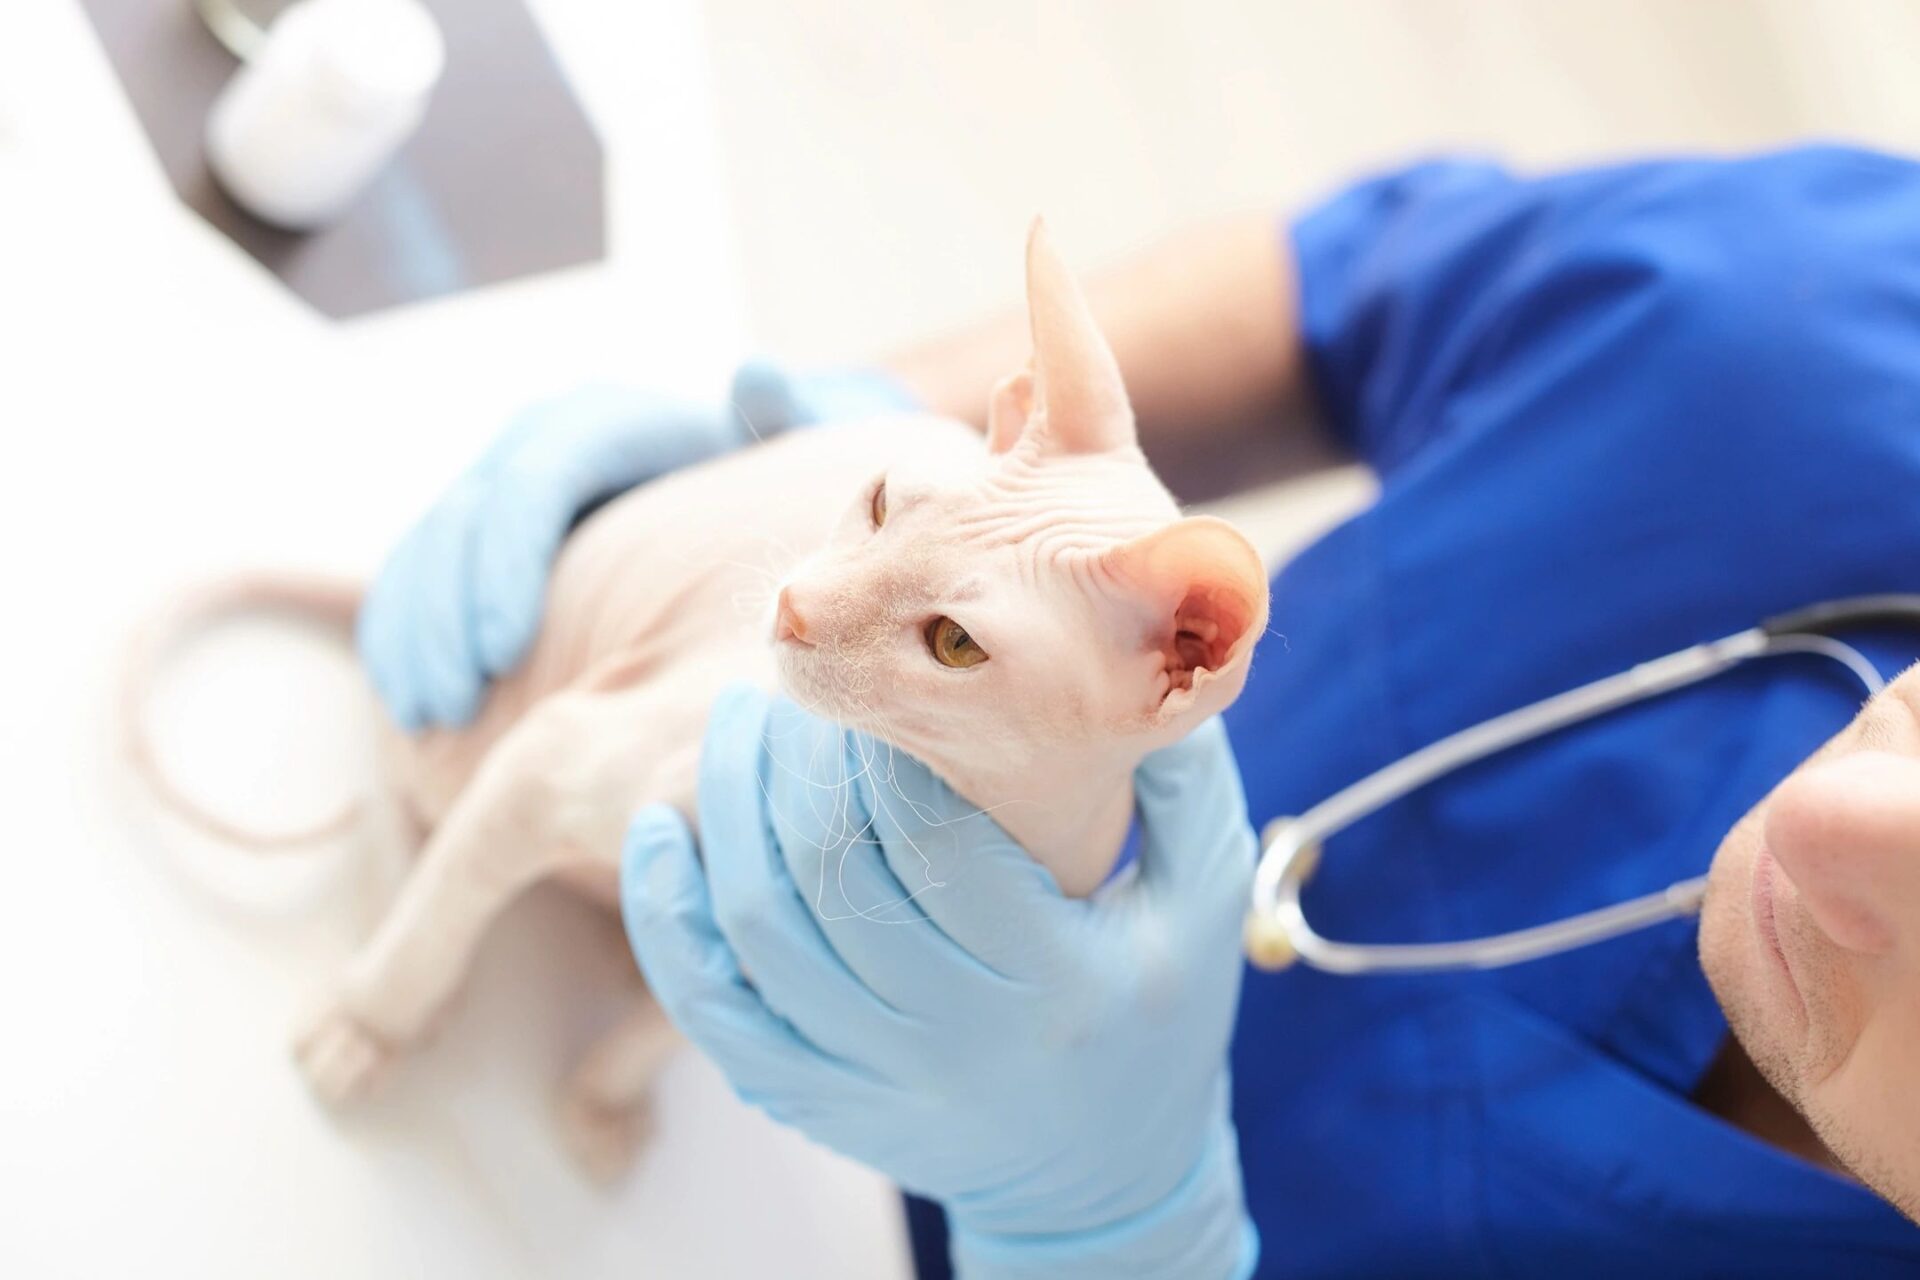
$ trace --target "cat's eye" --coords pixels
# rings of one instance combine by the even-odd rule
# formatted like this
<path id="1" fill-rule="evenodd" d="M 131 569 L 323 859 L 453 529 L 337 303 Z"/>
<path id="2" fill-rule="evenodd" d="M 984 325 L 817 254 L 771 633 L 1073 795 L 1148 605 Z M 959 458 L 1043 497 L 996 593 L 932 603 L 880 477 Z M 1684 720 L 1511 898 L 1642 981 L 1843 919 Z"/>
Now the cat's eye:
<path id="1" fill-rule="evenodd" d="M 870 513 L 873 527 L 877 529 L 884 525 L 887 514 L 887 488 L 886 483 L 883 478 L 877 486 L 873 494 L 870 505 Z"/>
<path id="2" fill-rule="evenodd" d="M 970 668 L 987 661 L 989 656 L 959 623 L 950 618 L 942 616 L 934 619 L 927 624 L 925 636 L 930 653 L 941 665 L 952 668 Z"/>

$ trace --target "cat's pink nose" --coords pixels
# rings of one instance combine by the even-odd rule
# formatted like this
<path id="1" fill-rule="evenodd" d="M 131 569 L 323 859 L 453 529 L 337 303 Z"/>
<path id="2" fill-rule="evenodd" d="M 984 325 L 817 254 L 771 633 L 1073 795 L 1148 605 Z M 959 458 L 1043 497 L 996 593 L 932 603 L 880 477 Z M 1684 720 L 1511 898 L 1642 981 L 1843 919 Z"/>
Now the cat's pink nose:
<path id="1" fill-rule="evenodd" d="M 807 624 L 794 606 L 790 588 L 784 587 L 780 590 L 777 600 L 775 627 L 775 642 L 790 640 L 802 644 L 808 644 Z"/>

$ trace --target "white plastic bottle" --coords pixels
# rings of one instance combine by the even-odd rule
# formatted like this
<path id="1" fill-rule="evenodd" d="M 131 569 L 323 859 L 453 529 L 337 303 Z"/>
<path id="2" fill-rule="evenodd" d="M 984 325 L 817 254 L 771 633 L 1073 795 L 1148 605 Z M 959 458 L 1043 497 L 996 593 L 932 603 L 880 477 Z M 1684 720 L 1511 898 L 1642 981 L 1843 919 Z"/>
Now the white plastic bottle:
<path id="1" fill-rule="evenodd" d="M 209 165 L 226 192 L 264 221 L 295 230 L 314 229 L 338 217 L 416 130 L 444 64 L 444 47 L 438 26 L 418 0 L 299 0 L 272 24 L 263 43 L 223 90 L 209 116 L 206 142 Z"/>

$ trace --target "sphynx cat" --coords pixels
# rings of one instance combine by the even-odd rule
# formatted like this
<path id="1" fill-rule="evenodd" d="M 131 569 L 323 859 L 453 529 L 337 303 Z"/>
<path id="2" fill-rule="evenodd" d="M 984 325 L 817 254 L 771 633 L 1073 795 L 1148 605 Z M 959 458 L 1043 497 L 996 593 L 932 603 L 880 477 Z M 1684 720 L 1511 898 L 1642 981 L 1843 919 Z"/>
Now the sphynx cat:
<path id="1" fill-rule="evenodd" d="M 425 843 L 397 899 L 295 1046 L 298 1063 L 321 1098 L 342 1104 L 365 1092 L 393 1056 L 420 1039 L 461 981 L 483 932 L 517 893 L 551 876 L 614 908 L 623 832 L 638 807 L 663 800 L 693 819 L 697 759 L 710 703 L 732 681 L 778 686 L 807 708 L 916 756 L 1042 862 L 1067 895 L 1088 895 L 1111 871 L 1134 812 L 1131 774 L 1146 753 L 1176 740 L 1236 698 L 1267 615 L 1267 582 L 1258 554 L 1232 526 L 1211 517 L 1184 517 L 1143 458 L 1116 361 L 1039 221 L 1026 248 L 1032 360 L 993 390 L 986 442 L 964 424 L 922 415 L 808 429 L 641 486 L 599 509 L 570 536 L 553 568 L 543 628 L 523 666 L 496 684 L 473 725 L 390 737 L 393 784 Z M 643 1132 L 649 1083 L 676 1040 L 658 1007 L 637 990 L 632 1012 L 586 1055 L 561 1090 L 562 1133 L 587 1171 L 608 1178 L 626 1167 Z M 228 837 L 246 837 L 171 790 L 136 731 L 132 744 L 164 800 Z M 279 588 L 280 602 L 324 606 L 348 620 L 359 595 Z M 792 561 L 775 591 L 769 547 Z M 740 600 L 757 592 L 772 608 L 748 614 Z"/>

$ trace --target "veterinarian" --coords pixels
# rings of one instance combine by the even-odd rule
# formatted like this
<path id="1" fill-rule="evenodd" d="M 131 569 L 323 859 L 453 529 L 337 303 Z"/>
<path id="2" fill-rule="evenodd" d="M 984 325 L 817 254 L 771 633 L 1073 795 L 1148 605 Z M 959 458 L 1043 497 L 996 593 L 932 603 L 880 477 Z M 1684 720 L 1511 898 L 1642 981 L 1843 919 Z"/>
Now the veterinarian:
<path id="1" fill-rule="evenodd" d="M 787 875 L 793 843 L 830 836 L 771 824 L 845 769 L 763 740 L 764 698 L 729 698 L 712 719 L 702 780 L 703 865 L 677 818 L 642 814 L 627 848 L 626 911 L 642 968 L 679 1023 L 756 1106 L 943 1204 L 963 1277 L 1920 1275 L 1920 861 L 1920 675 L 1899 680 L 1860 712 L 1858 689 L 1812 658 L 1777 658 L 1522 747 L 1416 793 L 1333 840 L 1306 897 L 1319 928 L 1355 941 L 1442 941 L 1552 920 L 1713 869 L 1704 915 L 1513 968 L 1463 975 L 1347 979 L 1305 970 L 1241 975 L 1237 931 L 1259 828 L 1448 733 L 1528 702 L 1823 598 L 1920 588 L 1920 166 L 1881 155 L 1823 147 L 1735 161 L 1666 161 L 1527 179 L 1479 162 L 1427 163 L 1359 184 L 1275 231 L 1265 218 L 1179 238 L 1094 284 L 1092 301 L 1127 376 L 1148 454 L 1163 469 L 1228 448 L 1230 422 L 1259 417 L 1276 433 L 1324 432 L 1379 473 L 1380 499 L 1296 558 L 1273 582 L 1273 623 L 1223 734 L 1202 732 L 1142 767 L 1140 874 L 1094 902 L 1068 902 L 1025 860 L 994 851 L 993 827 L 904 760 L 895 782 L 916 804 L 877 804 L 871 776 L 853 794 L 873 814 L 875 843 L 848 860 L 876 888 L 907 881 L 914 843 L 939 823 L 971 822 L 977 863 L 922 901 L 932 923 L 907 928 L 818 919 Z M 602 391 L 534 412 L 398 548 L 363 614 L 362 647 L 386 702 L 410 723 L 463 719 L 534 633 L 546 563 L 577 512 L 607 493 L 749 439 L 741 416 Z M 734 398 L 762 431 L 899 401 L 979 421 L 992 379 L 1025 358 L 1012 320 L 836 380 L 745 371 Z M 1910 664 L 1920 643 L 1888 632 L 1850 636 L 1888 672 Z M 923 1275 L 947 1266 L 938 1210 L 912 1211 Z"/>

